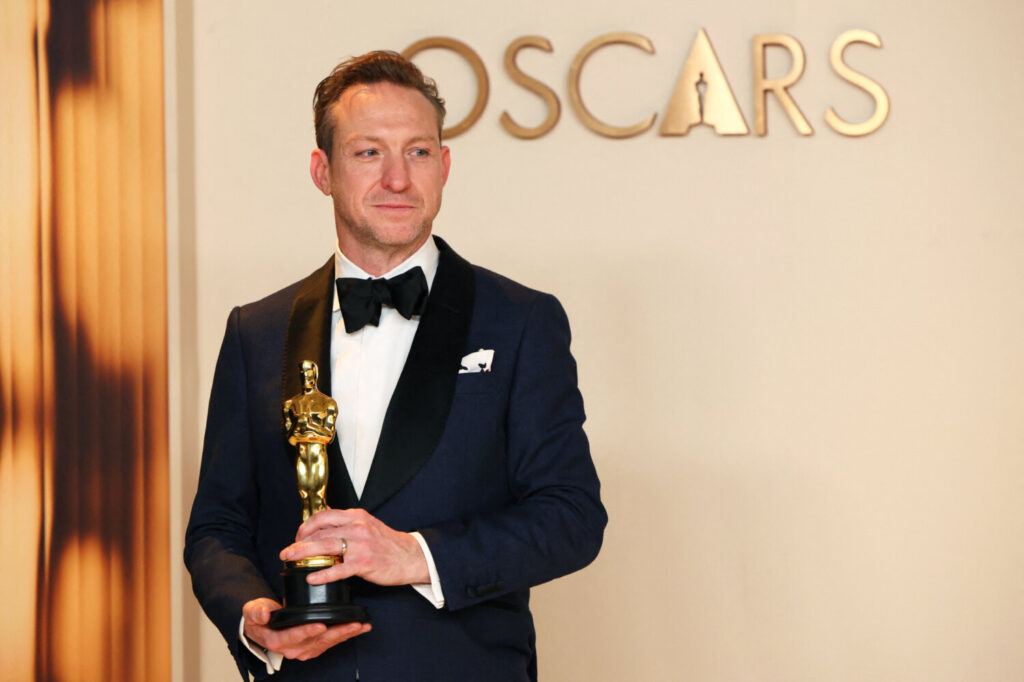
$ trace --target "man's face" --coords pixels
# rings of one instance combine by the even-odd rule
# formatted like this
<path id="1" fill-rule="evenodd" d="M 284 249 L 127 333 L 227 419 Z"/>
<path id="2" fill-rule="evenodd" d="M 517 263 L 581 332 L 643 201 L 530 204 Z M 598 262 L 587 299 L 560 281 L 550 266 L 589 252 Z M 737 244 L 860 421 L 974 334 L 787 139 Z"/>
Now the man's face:
<path id="1" fill-rule="evenodd" d="M 339 243 L 344 253 L 361 267 L 382 263 L 381 258 L 392 266 L 415 251 L 429 235 L 433 219 L 439 211 L 450 164 L 449 149 L 440 145 L 437 118 L 433 107 L 419 91 L 387 83 L 354 86 L 345 91 L 328 113 L 334 117 L 334 146 L 330 162 L 322 150 L 314 150 L 310 172 L 318 187 L 333 200 Z"/>

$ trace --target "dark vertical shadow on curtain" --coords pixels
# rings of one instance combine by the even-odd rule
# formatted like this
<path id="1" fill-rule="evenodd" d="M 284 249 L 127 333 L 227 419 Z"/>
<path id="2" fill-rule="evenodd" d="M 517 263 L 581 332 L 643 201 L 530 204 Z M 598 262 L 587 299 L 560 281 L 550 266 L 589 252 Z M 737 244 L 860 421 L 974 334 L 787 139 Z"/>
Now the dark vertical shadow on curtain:
<path id="1" fill-rule="evenodd" d="M 170 678 L 166 301 L 161 4 L 154 0 L 34 0 L 21 4 L 25 17 L 34 13 L 38 39 L 34 40 L 37 96 L 35 215 L 5 224 L 5 239 L 21 247 L 7 264 L 18 269 L 0 294 L 12 312 L 3 328 L 9 350 L 0 356 L 4 377 L 0 408 L 3 444 L 0 480 L 3 492 L 16 492 L 18 509 L 25 511 L 20 537 L 32 539 L 19 557 L 4 557 L 4 561 L 36 562 L 35 580 L 0 568 L 0 580 L 34 600 L 34 608 L 18 611 L 20 640 L 5 653 L 0 679 L 24 679 L 28 669 L 38 680 L 165 680 Z"/>

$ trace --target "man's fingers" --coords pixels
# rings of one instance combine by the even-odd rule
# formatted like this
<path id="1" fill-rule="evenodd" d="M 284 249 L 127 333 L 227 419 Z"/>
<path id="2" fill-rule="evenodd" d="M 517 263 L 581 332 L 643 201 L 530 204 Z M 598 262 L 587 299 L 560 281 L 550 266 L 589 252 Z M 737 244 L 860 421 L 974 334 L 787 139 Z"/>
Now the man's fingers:
<path id="1" fill-rule="evenodd" d="M 257 625 L 265 625 L 269 620 L 270 610 L 261 605 L 255 605 L 244 613 L 246 620 L 250 623 Z"/>
<path id="2" fill-rule="evenodd" d="M 305 522 L 298 533 L 301 539 L 281 551 L 280 558 L 285 561 L 295 561 L 314 556 L 344 555 L 344 562 L 327 570 L 311 574 L 307 579 L 310 584 L 320 584 L 357 575 L 377 584 L 386 585 L 417 584 L 430 581 L 428 565 L 423 551 L 418 541 L 408 533 L 396 531 L 363 510 L 326 510 L 315 515 Z"/>
<path id="3" fill-rule="evenodd" d="M 278 652 L 287 657 L 294 658 L 295 654 L 306 650 L 313 641 L 328 629 L 324 624 L 308 624 L 279 630 L 274 630 L 260 626 L 256 626 L 256 634 L 260 641 L 262 646 L 268 650 Z M 251 635 L 249 639 L 254 639 Z"/>
<path id="4" fill-rule="evenodd" d="M 279 557 L 284 561 L 296 560 L 312 556 L 339 556 L 346 555 L 350 552 L 354 538 L 345 537 L 343 533 L 339 533 L 332 535 L 320 535 L 308 538 L 304 541 L 298 541 L 280 551 Z"/>
<path id="5" fill-rule="evenodd" d="M 300 543 L 304 552 L 309 551 L 315 551 L 314 555 L 347 556 L 351 553 L 353 540 L 339 535 L 325 536 L 327 535 L 316 538 L 305 543 Z"/>
<path id="6" fill-rule="evenodd" d="M 360 623 L 356 622 L 333 626 L 319 639 L 326 642 L 330 642 L 329 647 L 340 642 L 365 633 L 370 631 L 371 627 L 369 623 Z"/>
<path id="7" fill-rule="evenodd" d="M 269 620 L 272 611 L 281 608 L 281 605 L 275 601 L 268 598 L 260 598 L 247 602 L 243 607 L 243 615 L 247 621 L 256 625 L 265 625 Z"/>
<path id="8" fill-rule="evenodd" d="M 329 527 L 343 525 L 348 519 L 348 510 L 325 509 L 315 514 L 300 525 L 296 535 L 296 540 L 300 541 L 307 538 L 318 530 Z"/>
<path id="9" fill-rule="evenodd" d="M 306 660 L 318 656 L 328 649 L 340 643 L 369 631 L 369 624 L 351 623 L 331 627 L 310 643 L 305 651 L 295 657 L 301 660 Z"/>
<path id="10" fill-rule="evenodd" d="M 282 651 L 287 648 L 307 646 L 309 641 L 321 636 L 328 629 L 326 625 L 319 623 L 312 623 L 279 630 L 272 630 L 277 647 L 269 646 L 270 649 Z"/>
<path id="11" fill-rule="evenodd" d="M 332 509 L 326 509 L 315 514 L 299 526 L 296 536 L 296 540 L 301 541 L 318 531 L 326 528 L 342 526 L 362 519 L 368 515 L 363 509 L 348 509 L 344 510 Z"/>
<path id="12" fill-rule="evenodd" d="M 331 647 L 339 643 L 368 632 L 371 628 L 370 624 L 358 623 L 350 623 L 330 627 L 324 634 L 319 637 L 317 641 L 324 645 L 321 651 Z"/>
<path id="13" fill-rule="evenodd" d="M 326 628 L 314 636 L 305 638 L 290 644 L 282 646 L 279 650 L 282 655 L 289 659 L 308 660 L 318 656 L 328 649 L 342 642 L 369 631 L 369 624 L 351 623 Z M 308 626 L 300 626 L 289 630 L 298 630 Z"/>
<path id="14" fill-rule="evenodd" d="M 279 555 L 282 561 L 297 560 L 312 556 L 332 555 L 324 545 L 322 541 L 300 541 L 292 544 L 282 550 Z"/>
<path id="15" fill-rule="evenodd" d="M 356 574 L 357 567 L 354 563 L 345 562 L 311 573 L 307 577 L 307 583 L 314 585 L 320 585 L 348 578 Z"/>
<path id="16" fill-rule="evenodd" d="M 354 541 L 364 541 L 373 535 L 372 528 L 383 525 L 362 509 L 336 510 L 329 509 L 317 513 L 300 526 L 294 543 L 281 551 L 279 557 L 284 561 L 301 559 L 311 556 L 346 554 Z"/>
<path id="17" fill-rule="evenodd" d="M 329 627 L 321 623 L 312 623 L 279 630 L 273 630 L 262 625 L 255 624 L 246 626 L 246 635 L 268 650 L 278 652 L 290 659 L 307 660 L 318 656 L 332 646 L 369 631 L 369 624 L 353 623 L 344 624 Z M 245 611 L 254 613 L 259 609 L 260 605 L 246 604 Z"/>

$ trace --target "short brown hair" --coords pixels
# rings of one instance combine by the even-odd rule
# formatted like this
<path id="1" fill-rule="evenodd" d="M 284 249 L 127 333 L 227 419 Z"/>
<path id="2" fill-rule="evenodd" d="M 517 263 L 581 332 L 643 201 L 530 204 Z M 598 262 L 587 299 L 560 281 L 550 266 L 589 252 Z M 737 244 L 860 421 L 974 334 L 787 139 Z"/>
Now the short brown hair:
<path id="1" fill-rule="evenodd" d="M 433 105 L 437 116 L 439 141 L 446 111 L 444 100 L 439 96 L 435 81 L 424 76 L 417 66 L 398 53 L 391 51 L 373 51 L 358 57 L 349 58 L 336 66 L 329 75 L 318 84 L 313 98 L 314 123 L 317 146 L 330 158 L 333 145 L 334 122 L 329 112 L 331 105 L 339 99 L 344 91 L 357 84 L 371 84 L 385 82 L 417 90 Z"/>

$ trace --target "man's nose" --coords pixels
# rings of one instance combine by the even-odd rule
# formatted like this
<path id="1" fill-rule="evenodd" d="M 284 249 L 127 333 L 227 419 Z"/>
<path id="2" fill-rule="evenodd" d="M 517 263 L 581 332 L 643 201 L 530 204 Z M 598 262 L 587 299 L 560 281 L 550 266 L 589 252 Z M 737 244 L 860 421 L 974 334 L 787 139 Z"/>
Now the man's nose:
<path id="1" fill-rule="evenodd" d="M 404 157 L 388 159 L 384 165 L 382 181 L 383 188 L 392 192 L 401 192 L 407 189 L 410 183 L 408 169 L 406 161 Z"/>

